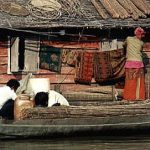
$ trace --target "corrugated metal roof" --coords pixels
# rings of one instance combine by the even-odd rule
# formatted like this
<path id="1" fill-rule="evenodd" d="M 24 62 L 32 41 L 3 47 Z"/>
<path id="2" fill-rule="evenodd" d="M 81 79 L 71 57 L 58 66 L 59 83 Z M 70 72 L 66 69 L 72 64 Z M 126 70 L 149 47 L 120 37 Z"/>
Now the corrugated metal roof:
<path id="1" fill-rule="evenodd" d="M 137 26 L 150 27 L 150 0 L 64 0 L 10 0 L 6 0 L 1 2 L 0 7 L 0 28 L 6 27 L 5 28 L 9 27 L 18 28 L 24 28 L 28 27 L 35 28 L 41 28 L 62 27 L 80 27 L 103 28 L 126 27 L 133 27 Z"/>

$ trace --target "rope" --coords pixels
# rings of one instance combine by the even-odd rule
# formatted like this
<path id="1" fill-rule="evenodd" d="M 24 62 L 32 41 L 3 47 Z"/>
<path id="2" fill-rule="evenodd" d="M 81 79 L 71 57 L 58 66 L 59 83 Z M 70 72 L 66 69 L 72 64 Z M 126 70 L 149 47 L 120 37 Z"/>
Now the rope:
<path id="1" fill-rule="evenodd" d="M 74 70 L 76 70 L 74 68 L 69 71 L 68 72 L 61 82 L 57 83 L 56 86 L 64 82 L 68 75 Z"/>
<path id="2" fill-rule="evenodd" d="M 60 3 L 55 0 L 30 0 L 27 6 L 30 11 L 31 15 L 37 18 L 47 20 L 51 20 L 60 18 L 60 17 L 62 14 L 61 10 L 60 10 L 62 6 L 61 5 Z"/>
<path id="3" fill-rule="evenodd" d="M 81 6 L 81 2 L 78 0 L 59 0 L 59 2 L 56 0 L 30 0 L 27 5 L 28 8 L 31 14 L 31 16 L 33 16 L 39 19 L 46 20 L 48 20 L 59 19 L 62 15 L 63 14 L 67 13 L 68 17 L 72 17 L 81 16 L 85 15 L 83 13 L 83 11 Z"/>

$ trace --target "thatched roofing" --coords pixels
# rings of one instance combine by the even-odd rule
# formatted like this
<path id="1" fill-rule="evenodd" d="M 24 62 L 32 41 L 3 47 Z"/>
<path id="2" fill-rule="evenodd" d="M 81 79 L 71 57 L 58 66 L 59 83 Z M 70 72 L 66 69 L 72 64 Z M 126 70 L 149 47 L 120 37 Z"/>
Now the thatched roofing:
<path id="1" fill-rule="evenodd" d="M 65 27 L 80 27 L 103 28 L 126 27 L 133 27 L 137 26 L 150 27 L 150 0 L 1 0 L 0 7 L 0 28 L 26 28 L 28 27 L 33 28 L 37 27 L 38 28 Z"/>

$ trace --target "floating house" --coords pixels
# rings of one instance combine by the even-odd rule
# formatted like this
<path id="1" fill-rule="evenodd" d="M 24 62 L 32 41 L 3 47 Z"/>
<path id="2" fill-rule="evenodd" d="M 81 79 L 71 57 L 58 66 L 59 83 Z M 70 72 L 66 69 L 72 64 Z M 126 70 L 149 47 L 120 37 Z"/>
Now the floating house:
<path id="1" fill-rule="evenodd" d="M 4 85 L 9 79 L 14 78 L 21 80 L 29 73 L 38 78 L 50 78 L 51 89 L 53 89 L 66 94 L 67 98 L 71 96 L 66 93 L 74 92 L 85 91 L 91 92 L 95 88 L 102 86 L 105 83 L 112 85 L 112 82 L 117 80 L 114 85 L 117 83 L 123 84 L 124 73 L 123 71 L 124 53 L 121 51 L 123 42 L 127 36 L 132 35 L 135 28 L 139 26 L 143 27 L 146 32 L 146 36 L 144 40 L 145 44 L 144 46 L 146 67 L 146 77 L 147 99 L 149 99 L 149 68 L 150 46 L 150 38 L 149 34 L 150 30 L 150 0 L 69 0 L 7 0 L 1 1 L 0 8 L 0 79 L 0 85 Z M 83 96 L 80 93 L 75 99 L 81 97 L 82 100 L 87 93 L 82 92 Z M 114 73 L 120 69 L 119 76 L 114 76 Z M 118 66 L 118 62 L 122 62 L 120 66 Z M 96 94 L 95 99 L 99 99 Z M 93 93 L 91 97 L 95 97 Z M 118 50 L 116 52 L 112 50 Z M 110 54 L 112 51 L 113 55 Z M 94 56 L 95 53 L 97 57 Z"/>

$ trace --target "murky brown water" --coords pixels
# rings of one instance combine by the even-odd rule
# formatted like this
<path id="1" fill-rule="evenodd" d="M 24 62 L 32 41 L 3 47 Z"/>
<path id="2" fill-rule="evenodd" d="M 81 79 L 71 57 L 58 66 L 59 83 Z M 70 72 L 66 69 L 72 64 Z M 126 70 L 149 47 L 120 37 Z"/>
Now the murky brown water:
<path id="1" fill-rule="evenodd" d="M 146 137 L 142 136 L 143 137 L 84 137 L 76 138 L 58 139 L 54 139 L 36 140 L 6 140 L 0 141 L 0 150 L 150 150 L 150 137 Z"/>

